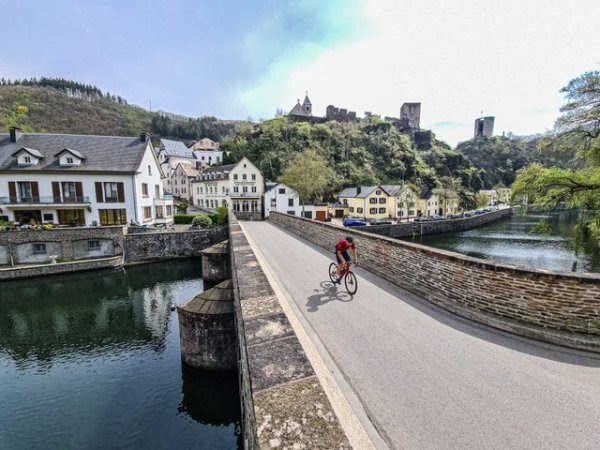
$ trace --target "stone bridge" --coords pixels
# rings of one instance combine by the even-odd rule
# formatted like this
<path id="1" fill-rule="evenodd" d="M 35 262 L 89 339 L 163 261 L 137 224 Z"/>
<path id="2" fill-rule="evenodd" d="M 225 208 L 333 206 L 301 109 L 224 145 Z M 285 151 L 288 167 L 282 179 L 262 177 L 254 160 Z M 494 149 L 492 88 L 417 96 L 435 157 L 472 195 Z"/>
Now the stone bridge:
<path id="1" fill-rule="evenodd" d="M 268 222 L 239 222 L 230 217 L 230 244 L 246 448 L 595 448 L 600 430 L 600 275 L 557 273 L 513 267 L 305 219 L 274 213 Z M 355 269 L 359 288 L 354 297 L 330 282 L 326 270 L 333 259 L 334 243 L 348 234 L 354 234 L 359 247 L 360 266 Z"/>

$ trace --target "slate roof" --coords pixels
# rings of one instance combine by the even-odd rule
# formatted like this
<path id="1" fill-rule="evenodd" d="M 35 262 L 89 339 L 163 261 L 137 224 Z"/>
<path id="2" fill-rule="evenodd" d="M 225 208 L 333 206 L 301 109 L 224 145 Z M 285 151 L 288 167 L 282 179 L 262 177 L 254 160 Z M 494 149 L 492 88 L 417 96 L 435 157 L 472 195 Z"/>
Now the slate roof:
<path id="1" fill-rule="evenodd" d="M 371 194 L 371 193 L 380 186 L 361 186 L 361 192 L 357 194 L 357 187 L 345 188 L 337 197 L 354 198 L 364 198 Z"/>
<path id="2" fill-rule="evenodd" d="M 195 157 L 192 150 L 187 147 L 183 142 L 179 141 L 165 139 L 161 139 L 160 144 L 160 149 L 163 149 L 168 156 L 177 156 L 191 159 L 195 159 Z"/>
<path id="3" fill-rule="evenodd" d="M 80 159 L 86 159 L 84 158 L 86 157 L 76 150 L 66 148 L 56 153 L 56 155 L 54 156 L 58 157 L 64 152 L 68 152 L 72 154 Z"/>
<path id="4" fill-rule="evenodd" d="M 208 178 L 216 180 L 223 179 L 228 179 L 230 171 L 238 165 L 236 164 L 229 164 L 231 165 L 214 166 L 210 166 L 205 169 L 197 175 L 199 175 L 196 181 L 204 181 L 203 175 L 204 176 L 210 177 L 211 174 L 215 174 L 215 178 Z"/>
<path id="5" fill-rule="evenodd" d="M 149 142 L 143 140 L 139 137 L 122 137 L 60 134 L 23 134 L 16 143 L 10 142 L 9 134 L 0 134 L 0 171 L 31 171 L 108 172 L 135 173 L 139 167 Z M 16 159 L 10 155 L 24 147 L 37 150 L 43 157 L 38 165 L 28 166 L 18 166 Z M 86 157 L 80 166 L 60 166 L 56 154 L 60 152 L 66 148 L 77 151 Z"/>
<path id="6" fill-rule="evenodd" d="M 281 183 L 267 181 L 265 184 L 265 192 L 269 191 L 279 185 Z"/>
<path id="7" fill-rule="evenodd" d="M 12 156 L 14 157 L 16 156 L 22 151 L 26 152 L 37 158 L 44 158 L 44 156 L 42 153 L 35 149 L 24 147 L 23 147 L 12 153 L 11 157 Z"/>
<path id="8" fill-rule="evenodd" d="M 308 104 L 312 106 L 312 104 L 308 96 L 308 95 L 307 93 L 303 102 L 303 106 Z"/>
<path id="9" fill-rule="evenodd" d="M 404 188 L 406 186 L 402 185 L 381 185 L 381 188 L 385 190 L 388 194 L 389 195 L 393 197 L 398 195 Z"/>

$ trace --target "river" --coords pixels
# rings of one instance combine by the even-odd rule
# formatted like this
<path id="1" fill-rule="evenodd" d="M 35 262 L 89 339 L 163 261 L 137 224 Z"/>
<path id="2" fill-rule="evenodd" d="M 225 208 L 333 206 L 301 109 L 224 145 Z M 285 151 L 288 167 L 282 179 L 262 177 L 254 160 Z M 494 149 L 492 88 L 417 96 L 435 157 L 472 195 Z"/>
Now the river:
<path id="1" fill-rule="evenodd" d="M 239 449 L 240 421 L 237 373 L 220 374 L 204 373 L 182 366 L 180 359 L 177 313 L 171 306 L 187 301 L 203 290 L 199 260 L 185 260 L 137 266 L 119 270 L 92 272 L 0 283 L 0 448 L 21 449 L 190 448 Z"/>
<path id="2" fill-rule="evenodd" d="M 600 247 L 590 238 L 584 239 L 579 246 L 579 251 L 575 252 L 576 246 L 572 227 L 578 223 L 579 213 L 574 210 L 549 214 L 532 213 L 524 214 L 516 213 L 511 217 L 463 232 L 416 237 L 411 241 L 434 247 L 457 252 L 474 257 L 483 258 L 528 267 L 570 272 L 600 272 Z M 550 227 L 550 233 L 546 235 L 531 234 L 531 228 L 542 220 L 547 220 Z"/>

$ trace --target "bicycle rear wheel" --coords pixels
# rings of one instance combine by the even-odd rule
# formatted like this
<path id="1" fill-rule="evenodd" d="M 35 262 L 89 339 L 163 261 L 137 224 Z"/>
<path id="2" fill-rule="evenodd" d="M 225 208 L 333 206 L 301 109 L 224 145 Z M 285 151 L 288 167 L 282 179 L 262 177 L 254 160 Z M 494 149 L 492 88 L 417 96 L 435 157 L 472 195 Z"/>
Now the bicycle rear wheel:
<path id="1" fill-rule="evenodd" d="M 329 267 L 329 276 L 332 283 L 336 283 L 337 281 L 337 266 L 335 263 L 331 263 Z"/>
<path id="2" fill-rule="evenodd" d="M 353 272 L 349 272 L 345 275 L 344 280 L 346 289 L 350 295 L 354 295 L 357 291 L 357 279 Z"/>

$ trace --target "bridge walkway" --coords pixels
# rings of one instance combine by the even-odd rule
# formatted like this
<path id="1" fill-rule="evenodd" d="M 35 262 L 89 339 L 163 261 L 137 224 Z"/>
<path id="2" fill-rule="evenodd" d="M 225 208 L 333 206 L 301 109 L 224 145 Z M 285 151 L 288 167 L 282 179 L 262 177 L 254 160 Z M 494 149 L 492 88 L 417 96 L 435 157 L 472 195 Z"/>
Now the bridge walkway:
<path id="1" fill-rule="evenodd" d="M 359 268 L 355 270 L 359 284 L 358 293 L 352 297 L 328 280 L 327 269 L 333 258 L 333 249 L 330 254 L 268 222 L 243 222 L 242 227 L 262 262 L 293 309 L 318 349 L 327 353 L 327 369 L 341 381 L 342 388 L 366 430 L 377 430 L 382 443 L 396 448 L 597 448 L 600 431 L 600 358 L 590 354 L 578 352 L 517 337 L 459 318 Z"/>

